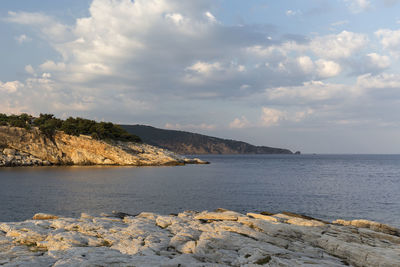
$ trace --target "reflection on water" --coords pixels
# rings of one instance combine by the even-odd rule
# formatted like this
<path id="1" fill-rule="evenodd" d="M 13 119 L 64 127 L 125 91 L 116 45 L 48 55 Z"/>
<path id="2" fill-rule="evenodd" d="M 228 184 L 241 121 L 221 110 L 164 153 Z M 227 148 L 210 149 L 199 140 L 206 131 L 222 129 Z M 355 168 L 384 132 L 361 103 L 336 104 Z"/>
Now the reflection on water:
<path id="1" fill-rule="evenodd" d="M 116 210 L 134 214 L 143 211 L 149 211 L 167 214 L 189 209 L 198 210 L 210 210 L 221 207 L 241 212 L 256 211 L 266 211 L 277 212 L 285 210 L 305 214 L 323 219 L 348 218 L 366 218 L 400 226 L 400 195 L 397 190 L 400 186 L 400 156 L 352 155 L 341 156 L 307 155 L 238 155 L 234 156 L 202 156 L 203 159 L 211 161 L 212 165 L 192 165 L 173 167 L 54 167 L 32 168 L 12 168 L 0 169 L 0 221 L 11 221 L 28 219 L 36 212 L 46 212 L 69 216 L 79 216 L 82 211 L 96 214 Z"/>

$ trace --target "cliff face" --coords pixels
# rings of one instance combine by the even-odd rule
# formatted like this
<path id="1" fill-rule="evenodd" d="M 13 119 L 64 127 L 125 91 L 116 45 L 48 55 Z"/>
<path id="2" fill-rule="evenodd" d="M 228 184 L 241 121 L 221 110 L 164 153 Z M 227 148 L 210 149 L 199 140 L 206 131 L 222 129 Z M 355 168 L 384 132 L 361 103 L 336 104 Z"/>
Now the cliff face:
<path id="1" fill-rule="evenodd" d="M 115 142 L 109 143 L 99 140 L 95 140 L 90 137 L 84 136 L 74 136 L 68 135 L 62 132 L 57 132 L 53 139 L 48 138 L 37 129 L 25 130 L 27 129 L 4 126 L 0 126 L 0 166 L 25 165 L 50 165 L 54 164 L 59 165 L 132 165 L 136 166 L 155 165 L 176 165 L 188 163 L 202 163 L 195 160 L 188 160 L 172 152 L 146 144 L 142 144 L 127 142 Z"/>
<path id="2" fill-rule="evenodd" d="M 181 154 L 292 154 L 291 150 L 262 146 L 255 146 L 244 142 L 224 139 L 188 132 L 160 129 L 149 126 L 139 125 L 121 125 L 127 132 L 134 133 L 141 137 L 143 141 L 149 144 L 159 146 Z"/>

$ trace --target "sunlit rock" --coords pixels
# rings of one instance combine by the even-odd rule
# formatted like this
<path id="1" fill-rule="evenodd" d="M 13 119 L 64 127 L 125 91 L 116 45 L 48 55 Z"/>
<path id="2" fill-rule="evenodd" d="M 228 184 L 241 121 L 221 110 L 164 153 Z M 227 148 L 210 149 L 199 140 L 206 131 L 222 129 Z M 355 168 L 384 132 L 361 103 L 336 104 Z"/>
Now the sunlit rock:
<path id="1" fill-rule="evenodd" d="M 42 213 L 38 213 L 33 216 L 33 220 L 45 220 L 54 219 L 58 219 L 59 217 L 55 215 Z"/>
<path id="2" fill-rule="evenodd" d="M 0 126 L 0 148 L 5 147 L 0 154 L 0 167 L 5 166 L 38 166 L 61 165 L 114 165 L 137 166 L 172 165 L 197 164 L 204 164 L 209 163 L 198 159 L 188 159 L 167 150 L 149 145 L 140 143 L 115 141 L 108 141 L 96 140 L 84 135 L 78 136 L 69 135 L 59 131 L 51 139 L 44 135 L 36 128 L 29 130 L 23 128 L 19 128 L 6 126 Z"/>
<path id="3" fill-rule="evenodd" d="M 186 211 L 176 215 L 160 215 L 153 213 L 142 213 L 137 216 L 126 215 L 122 218 L 82 214 L 80 218 L 55 218 L 50 216 L 46 219 L 4 223 L 0 223 L 0 265 L 9 266 L 257 266 L 261 265 L 274 266 L 400 266 L 400 256 L 399 252 L 400 240 L 396 228 L 388 226 L 383 227 L 368 221 L 354 221 L 348 222 L 337 220 L 334 224 L 326 223 L 306 216 L 287 213 L 266 215 L 250 213 L 246 216 L 236 212 L 220 209 L 214 212 L 200 212 Z"/>

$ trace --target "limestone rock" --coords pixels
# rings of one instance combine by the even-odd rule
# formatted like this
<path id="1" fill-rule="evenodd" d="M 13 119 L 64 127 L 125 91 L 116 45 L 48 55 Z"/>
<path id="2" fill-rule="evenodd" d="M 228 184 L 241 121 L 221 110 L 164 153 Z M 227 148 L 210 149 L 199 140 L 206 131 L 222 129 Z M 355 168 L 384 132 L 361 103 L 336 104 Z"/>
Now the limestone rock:
<path id="1" fill-rule="evenodd" d="M 95 140 L 88 136 L 71 136 L 59 131 L 55 134 L 54 138 L 50 139 L 44 135 L 36 128 L 29 130 L 14 127 L 4 126 L 0 126 L 0 147 L 7 147 L 0 152 L 0 166 L 27 166 L 72 165 L 129 165 L 133 166 L 168 165 L 201 164 L 206 164 L 207 162 L 197 159 L 188 159 L 167 150 L 145 144 L 115 141 L 106 142 L 101 140 Z"/>
<path id="2" fill-rule="evenodd" d="M 388 226 L 380 227 L 368 221 L 348 222 L 337 220 L 334 224 L 324 223 L 314 219 L 292 214 L 279 214 L 263 215 L 249 212 L 247 216 L 233 211 L 219 209 L 213 212 L 200 212 L 186 211 L 179 214 L 167 216 L 144 212 L 136 216 L 123 213 L 113 213 L 122 215 L 117 217 L 97 216 L 84 214 L 79 218 L 58 218 L 45 214 L 40 214 L 41 220 L 30 220 L 23 222 L 0 223 L 0 265 L 5 266 L 261 266 L 383 266 L 394 267 L 400 266 L 400 237 L 396 235 L 398 229 Z M 391 229 L 387 234 L 381 230 L 387 228 Z"/>
<path id="3" fill-rule="evenodd" d="M 354 226 L 360 228 L 368 228 L 377 231 L 392 235 L 400 236 L 400 233 L 399 229 L 392 227 L 388 225 L 372 221 L 366 220 L 353 220 L 351 221 L 341 220 L 340 219 L 333 222 L 334 223 L 344 225 L 349 225 Z"/>
<path id="4" fill-rule="evenodd" d="M 236 212 L 223 210 L 221 211 L 211 212 L 205 211 L 196 215 L 194 218 L 198 220 L 230 220 L 234 221 L 238 220 L 238 217 L 244 216 L 241 214 Z"/>
<path id="5" fill-rule="evenodd" d="M 42 213 L 38 213 L 33 216 L 33 220 L 43 220 L 58 219 L 59 217 L 55 215 L 48 214 Z"/>
<path id="6" fill-rule="evenodd" d="M 278 218 L 271 216 L 265 215 L 254 213 L 247 213 L 247 216 L 253 218 L 265 220 L 273 222 L 277 222 L 279 221 Z"/>

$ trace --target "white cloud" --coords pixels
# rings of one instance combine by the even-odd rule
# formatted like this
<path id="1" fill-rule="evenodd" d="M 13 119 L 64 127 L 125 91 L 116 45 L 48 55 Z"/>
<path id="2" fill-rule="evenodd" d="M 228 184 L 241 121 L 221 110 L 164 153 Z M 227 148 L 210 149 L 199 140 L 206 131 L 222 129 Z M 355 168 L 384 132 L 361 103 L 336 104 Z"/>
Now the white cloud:
<path id="1" fill-rule="evenodd" d="M 207 11 L 206 13 L 205 11 L 205 16 L 212 22 L 214 23 L 218 21 L 217 20 L 216 18 L 211 12 Z"/>
<path id="2" fill-rule="evenodd" d="M 25 71 L 29 74 L 34 75 L 35 73 L 35 71 L 33 67 L 31 66 L 33 65 L 26 65 L 25 67 Z"/>
<path id="3" fill-rule="evenodd" d="M 376 68 L 383 69 L 388 68 L 391 64 L 390 58 L 389 57 L 384 55 L 380 55 L 376 53 L 368 53 L 367 56 L 369 60 L 369 64 L 373 67 L 378 67 Z"/>
<path id="4" fill-rule="evenodd" d="M 352 12 L 356 13 L 360 13 L 360 12 L 368 10 L 370 7 L 371 9 L 371 2 L 368 0 L 344 0 L 346 1 L 349 8 Z"/>
<path id="5" fill-rule="evenodd" d="M 51 17 L 44 14 L 38 13 L 18 12 L 14 12 L 10 11 L 5 19 L 6 21 L 18 24 L 33 26 L 38 26 L 41 31 L 45 37 L 49 38 L 55 41 L 63 41 L 67 39 L 69 35 L 69 28 L 63 24 L 59 23 Z M 27 38 L 22 37 L 23 41 L 29 40 L 28 36 Z"/>
<path id="6" fill-rule="evenodd" d="M 40 13 L 17 12 L 10 11 L 8 12 L 8 16 L 6 19 L 7 21 L 16 23 L 21 24 L 31 25 L 44 24 L 48 23 L 51 20 L 50 17 Z"/>
<path id="7" fill-rule="evenodd" d="M 24 84 L 18 81 L 15 81 L 3 83 L 0 80 L 0 92 L 9 93 L 7 94 L 12 94 L 16 93 L 25 86 L 24 85 Z"/>
<path id="8" fill-rule="evenodd" d="M 78 19 L 70 25 L 62 24 L 52 17 L 40 13 L 10 12 L 7 21 L 33 28 L 31 32 L 49 43 L 59 55 L 48 59 L 37 65 L 27 65 L 26 71 L 33 75 L 24 81 L 1 84 L 0 91 L 8 94 L 1 107 L 11 110 L 20 107 L 32 112 L 56 112 L 77 115 L 108 117 L 119 115 L 130 121 L 151 119 L 159 121 L 159 125 L 165 124 L 165 116 L 174 121 L 176 114 L 186 117 L 181 121 L 204 121 L 205 116 L 216 116 L 233 128 L 267 126 L 303 121 L 310 117 L 322 116 L 320 111 L 327 106 L 333 110 L 338 110 L 347 103 L 354 104 L 357 97 L 369 92 L 367 83 L 382 87 L 394 88 L 397 83 L 397 77 L 374 75 L 391 65 L 386 50 L 379 54 L 372 52 L 367 35 L 348 31 L 328 35 L 288 36 L 279 37 L 266 25 L 264 30 L 250 25 L 226 26 L 211 13 L 213 1 L 143 0 L 93 0 L 87 17 Z M 250 121 L 245 117 L 229 118 L 221 112 L 223 106 L 232 111 L 233 103 L 237 104 L 239 109 L 262 109 L 262 118 L 258 122 Z M 385 49 L 392 52 L 398 52 L 397 31 L 376 33 Z M 360 76 L 357 84 L 350 84 L 356 74 L 351 73 L 351 62 L 362 63 L 372 67 L 361 73 L 371 72 L 370 76 Z M 216 128 L 215 124 L 170 124 L 165 127 L 189 130 L 211 130 Z M 345 80 L 348 84 L 332 83 L 321 81 L 335 76 L 335 81 Z M 204 104 L 210 110 L 209 115 L 204 115 Z M 272 35 L 273 39 L 265 39 Z M 376 71 L 371 71 L 373 65 Z"/>
<path id="9" fill-rule="evenodd" d="M 357 85 L 360 87 L 364 88 L 387 89 L 392 88 L 399 89 L 400 91 L 400 74 L 394 74 L 384 73 L 377 75 L 367 74 L 359 76 L 357 80 Z"/>
<path id="10" fill-rule="evenodd" d="M 317 67 L 317 71 L 318 75 L 322 78 L 327 78 L 337 76 L 341 71 L 341 69 L 340 65 L 333 61 L 326 60 L 322 59 L 320 59 L 315 62 Z"/>
<path id="11" fill-rule="evenodd" d="M 298 111 L 294 110 L 285 110 L 266 107 L 262 108 L 261 122 L 260 126 L 265 127 L 277 126 L 278 125 L 282 122 L 292 122 L 297 123 L 302 121 L 314 113 L 314 109 L 308 108 L 305 110 Z"/>
<path id="12" fill-rule="evenodd" d="M 304 73 L 312 73 L 314 70 L 314 64 L 310 57 L 306 56 L 301 56 L 297 58 L 297 61 L 300 67 Z"/>
<path id="13" fill-rule="evenodd" d="M 293 16 L 300 15 L 303 13 L 299 10 L 288 10 L 285 12 L 286 16 L 290 17 Z"/>
<path id="14" fill-rule="evenodd" d="M 235 118 L 229 125 L 230 128 L 235 129 L 240 129 L 249 127 L 251 125 L 247 118 L 244 116 L 239 117 L 241 118 Z"/>
<path id="15" fill-rule="evenodd" d="M 186 68 L 186 70 L 187 70 L 199 73 L 203 75 L 209 75 L 214 72 L 217 71 L 221 71 L 222 69 L 221 63 L 217 62 L 214 63 L 200 62 L 201 61 L 197 62 L 191 66 Z"/>
<path id="16" fill-rule="evenodd" d="M 41 70 L 46 71 L 51 71 L 49 72 L 56 71 L 62 71 L 66 70 L 66 64 L 63 62 L 55 63 L 54 61 L 48 60 L 39 66 Z"/>
<path id="17" fill-rule="evenodd" d="M 352 56 L 356 52 L 365 47 L 368 42 L 368 39 L 366 35 L 362 34 L 345 31 L 340 32 L 342 33 L 329 35 L 314 38 L 310 44 L 310 49 L 317 55 L 323 58 L 336 59 L 344 58 L 348 58 Z"/>
<path id="18" fill-rule="evenodd" d="M 272 73 L 282 81 L 286 79 L 295 80 L 300 84 L 307 81 L 314 80 L 321 80 L 333 77 L 337 77 L 347 71 L 354 70 L 349 74 L 353 75 L 357 74 L 362 69 L 366 68 L 358 68 L 365 65 L 365 58 L 362 57 L 364 49 L 368 49 L 368 37 L 363 34 L 343 31 L 337 34 L 332 34 L 315 37 L 307 41 L 287 41 L 280 44 L 265 46 L 258 45 L 249 47 L 246 50 L 247 55 L 254 60 L 265 60 L 265 67 Z"/>
<path id="19" fill-rule="evenodd" d="M 26 35 L 25 34 L 21 34 L 23 35 L 20 35 L 16 37 L 15 36 L 15 40 L 19 43 L 17 44 L 21 44 L 32 41 L 32 39 Z"/>
<path id="20" fill-rule="evenodd" d="M 301 53 L 311 53 L 321 58 L 334 59 L 345 59 L 351 57 L 361 49 L 366 47 L 369 41 L 365 34 L 356 33 L 345 31 L 343 31 L 337 34 L 332 34 L 320 36 L 317 36 L 305 43 L 304 42 L 288 41 L 278 45 L 267 46 L 265 47 L 259 45 L 250 47 L 247 48 L 247 51 L 252 54 L 264 57 L 270 57 L 278 54 L 286 56 L 294 52 Z"/>
<path id="21" fill-rule="evenodd" d="M 183 23 L 184 19 L 184 16 L 183 18 L 182 14 L 177 13 L 173 13 L 171 14 L 167 14 L 166 17 L 167 18 L 174 22 L 177 25 L 181 25 Z"/>
<path id="22" fill-rule="evenodd" d="M 306 82 L 302 85 L 298 86 L 280 87 L 269 89 L 267 93 L 268 98 L 272 100 L 289 101 L 286 103 L 307 102 L 319 102 L 329 100 L 335 98 L 343 99 L 351 96 L 358 92 L 351 86 L 346 85 L 342 84 L 336 84 L 326 83 L 319 81 L 312 81 L 310 82 Z"/>
<path id="23" fill-rule="evenodd" d="M 376 30 L 375 34 L 379 39 L 380 37 L 380 41 L 384 49 L 386 49 L 394 55 L 396 56 L 400 56 L 400 30 L 381 29 L 377 31 Z"/>
<path id="24" fill-rule="evenodd" d="M 262 110 L 261 123 L 262 125 L 267 127 L 271 126 L 278 125 L 280 121 L 285 120 L 287 116 L 286 113 L 277 109 L 265 107 L 263 107 Z"/>

